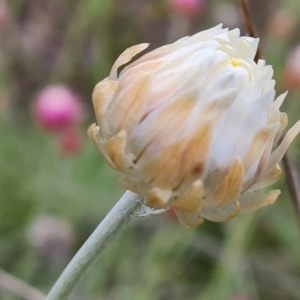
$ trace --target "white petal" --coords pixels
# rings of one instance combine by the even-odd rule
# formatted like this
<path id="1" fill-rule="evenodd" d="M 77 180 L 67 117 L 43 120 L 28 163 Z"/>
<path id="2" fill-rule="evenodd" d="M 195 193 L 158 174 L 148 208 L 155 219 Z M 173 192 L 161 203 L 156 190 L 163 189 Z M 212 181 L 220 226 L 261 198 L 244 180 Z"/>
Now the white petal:
<path id="1" fill-rule="evenodd" d="M 176 214 L 178 218 L 182 224 L 188 227 L 192 227 L 199 226 L 204 221 L 200 213 L 196 213 L 180 212 L 182 211 L 175 210 Z"/>
<path id="2" fill-rule="evenodd" d="M 241 210 L 240 208 L 240 213 L 248 213 L 256 210 L 264 206 L 274 203 L 280 194 L 280 190 L 273 190 L 271 191 L 265 195 L 261 195 L 257 193 L 253 192 L 247 192 L 243 194 L 239 197 L 240 204 Z"/>
<path id="3" fill-rule="evenodd" d="M 227 204 L 222 206 L 209 208 L 210 207 L 203 207 L 202 210 L 201 215 L 206 219 L 216 222 L 224 222 L 228 221 L 237 215 L 240 211 L 240 207 L 239 202 L 232 202 L 234 203 Z"/>
<path id="4" fill-rule="evenodd" d="M 300 121 L 298 121 L 287 133 L 285 137 L 281 143 L 277 148 L 271 155 L 270 159 L 267 166 L 262 175 L 262 177 L 267 176 L 276 166 L 282 158 L 287 150 L 290 144 L 298 134 L 300 131 Z"/>
<path id="5" fill-rule="evenodd" d="M 117 80 L 117 71 L 119 67 L 127 63 L 128 62 L 136 55 L 147 48 L 150 45 L 146 43 L 143 44 L 141 44 L 133 46 L 125 50 L 118 58 L 115 62 L 111 70 L 109 77 L 110 80 Z"/>

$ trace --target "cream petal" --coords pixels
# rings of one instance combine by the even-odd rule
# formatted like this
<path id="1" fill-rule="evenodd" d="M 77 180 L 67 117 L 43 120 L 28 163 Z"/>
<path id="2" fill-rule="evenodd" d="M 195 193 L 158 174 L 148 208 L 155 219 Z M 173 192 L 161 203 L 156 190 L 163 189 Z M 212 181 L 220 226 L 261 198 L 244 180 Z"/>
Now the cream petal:
<path id="1" fill-rule="evenodd" d="M 211 169 L 219 169 L 223 166 L 226 167 L 238 156 L 243 157 L 247 152 L 256 133 L 266 127 L 266 122 L 269 105 L 272 103 L 274 92 L 269 92 L 261 96 L 254 101 L 249 101 L 249 99 L 255 99 L 255 95 L 253 92 L 252 85 L 249 85 L 235 100 L 230 106 L 224 115 L 216 125 L 213 131 L 213 138 L 211 158 L 209 163 Z"/>
<path id="2" fill-rule="evenodd" d="M 244 59 L 248 59 L 253 60 L 256 54 L 258 46 L 259 40 L 260 39 L 256 39 L 249 37 L 241 37 L 239 47 L 237 51 L 236 56 L 238 58 Z"/>
<path id="3" fill-rule="evenodd" d="M 254 191 L 262 189 L 271 185 L 278 181 L 282 173 L 282 172 L 279 165 L 277 165 L 268 175 L 264 176 L 265 175 L 260 176 L 258 180 L 247 190 L 251 191 Z"/>
<path id="4" fill-rule="evenodd" d="M 240 34 L 240 30 L 237 28 L 234 29 L 229 31 L 227 31 L 222 33 L 215 36 L 214 38 L 223 42 L 231 43 L 230 42 L 231 40 L 235 40 L 239 38 Z"/>
<path id="5" fill-rule="evenodd" d="M 92 141 L 99 152 L 103 153 L 103 143 L 101 141 L 101 137 L 99 135 L 99 125 L 98 127 L 95 123 L 91 125 L 90 125 L 87 132 L 89 137 Z"/>
<path id="6" fill-rule="evenodd" d="M 194 43 L 198 43 L 204 41 L 212 39 L 218 35 L 222 34 L 223 33 L 228 32 L 228 28 L 222 28 L 222 24 L 220 24 L 216 26 L 207 30 L 202 31 L 189 37 L 190 38 L 185 39 L 179 43 L 177 44 L 181 47 L 184 47 L 188 45 L 190 45 Z"/>
<path id="7" fill-rule="evenodd" d="M 163 46 L 152 51 L 144 55 L 124 69 L 126 71 L 131 69 L 146 62 L 160 60 L 158 59 L 164 58 L 165 60 L 165 56 L 169 55 L 177 51 L 181 52 L 187 47 L 199 43 L 204 42 L 208 42 L 212 39 L 217 35 L 228 31 L 228 28 L 222 29 L 222 24 L 220 24 L 208 30 L 199 32 L 199 33 L 192 36 L 183 38 L 171 44 Z"/>
<path id="8" fill-rule="evenodd" d="M 115 62 L 111 70 L 109 77 L 110 80 L 117 80 L 117 71 L 119 67 L 127 63 L 136 55 L 147 48 L 149 45 L 148 43 L 144 43 L 142 44 L 136 45 L 129 48 L 124 51 L 118 58 Z"/>
<path id="9" fill-rule="evenodd" d="M 212 127 L 210 123 L 205 123 L 200 126 L 195 134 L 194 134 L 192 139 L 188 141 L 182 153 L 181 153 L 179 170 L 180 170 L 179 182 L 174 189 L 177 190 L 180 188 L 185 186 L 185 184 L 189 184 L 199 178 L 205 171 L 211 144 L 211 135 Z"/>
<path id="10" fill-rule="evenodd" d="M 106 159 L 105 162 L 113 169 L 117 171 L 118 171 L 118 167 L 112 162 L 106 150 L 106 147 L 105 147 L 107 140 L 102 138 L 99 134 L 99 128 L 94 122 L 88 129 L 88 135 L 96 147 L 99 152 L 103 154 Z"/>
<path id="11" fill-rule="evenodd" d="M 192 213 L 175 210 L 176 214 L 178 218 L 181 223 L 182 224 L 188 227 L 195 227 L 200 225 L 204 221 L 202 217 L 200 212 L 192 212 Z"/>
<path id="12" fill-rule="evenodd" d="M 274 136 L 279 127 L 279 123 L 275 123 L 267 126 L 263 129 L 257 132 L 254 138 L 253 139 L 252 143 L 247 152 L 243 158 L 245 173 L 249 171 L 254 164 L 259 161 L 260 158 L 265 149 L 265 145 L 269 144 L 272 145 L 273 143 Z"/>
<path id="13" fill-rule="evenodd" d="M 276 84 L 275 80 L 271 79 L 273 80 L 270 80 L 266 81 L 265 88 L 261 91 L 264 93 L 268 92 L 269 91 L 274 89 L 275 88 L 275 84 Z"/>
<path id="14" fill-rule="evenodd" d="M 219 185 L 214 193 L 207 199 L 204 201 L 210 206 L 209 202 L 215 206 L 221 206 L 230 203 L 234 202 L 238 197 L 241 191 L 243 183 L 243 176 L 244 174 L 243 165 L 240 159 L 236 159 L 229 169 L 225 177 Z"/>
<path id="15" fill-rule="evenodd" d="M 113 98 L 114 95 L 118 87 L 118 83 L 115 81 L 110 80 L 107 78 L 102 81 L 98 83 L 94 89 L 92 97 L 96 117 L 98 125 L 100 126 L 101 134 L 102 134 L 107 137 L 111 136 L 111 133 L 109 131 L 105 118 L 105 114 L 108 107 Z"/>
<path id="16" fill-rule="evenodd" d="M 257 193 L 253 192 L 247 192 L 243 194 L 239 197 L 240 204 L 241 210 L 240 208 L 240 213 L 248 213 L 256 210 L 264 206 L 274 203 L 282 191 L 278 190 L 273 190 L 268 193 L 264 195 L 261 195 Z"/>
<path id="17" fill-rule="evenodd" d="M 134 162 L 137 168 L 142 170 L 141 174 L 141 178 L 150 185 L 157 186 L 163 189 L 172 189 L 173 182 L 178 175 L 182 149 L 185 143 L 183 141 L 179 141 L 179 142 L 167 147 L 165 147 L 158 153 L 152 157 L 147 158 L 144 163 L 141 167 L 138 161 L 139 157 L 136 158 Z M 140 155 L 144 155 L 141 152 Z"/>
<path id="18" fill-rule="evenodd" d="M 181 69 L 186 69 L 187 65 L 191 64 L 188 71 L 199 71 L 199 68 L 194 68 L 195 64 L 195 60 L 197 60 L 200 66 L 202 65 L 204 69 L 206 67 L 203 64 L 207 62 L 207 58 L 204 56 L 214 57 L 214 60 L 210 59 L 213 63 L 215 59 L 222 55 L 222 53 L 216 53 L 212 50 L 218 48 L 218 43 L 213 40 L 212 41 L 208 41 L 196 44 L 189 45 L 184 48 L 174 52 L 170 53 L 163 58 L 155 71 L 154 74 L 159 74 L 166 70 L 175 70 L 180 74 L 182 74 L 185 72 Z M 189 73 L 184 74 L 185 75 L 191 77 Z M 176 77 L 174 73 L 172 77 Z"/>
<path id="19" fill-rule="evenodd" d="M 175 51 L 170 53 L 165 57 L 153 60 L 145 60 L 144 62 L 136 64 L 131 64 L 122 71 L 119 78 L 120 89 L 123 89 L 134 84 L 137 78 L 145 75 L 155 77 L 155 80 L 149 88 L 149 97 L 146 102 L 150 101 L 151 102 L 163 101 L 162 97 L 157 97 L 150 95 L 151 94 L 163 94 L 167 92 L 170 97 L 170 93 L 175 94 L 175 90 L 181 92 L 185 92 L 187 87 L 191 86 L 194 90 L 200 84 L 199 80 L 201 80 L 203 72 L 202 68 L 194 68 L 195 61 L 198 61 L 205 69 L 212 66 L 212 62 L 217 62 L 219 55 L 207 49 L 209 43 L 205 43 L 197 44 L 193 44 L 181 50 Z M 210 47 L 214 47 L 215 42 L 209 42 Z M 197 85 L 192 83 L 192 81 L 197 82 Z M 183 87 L 179 89 L 178 84 L 179 84 Z"/>
<path id="20" fill-rule="evenodd" d="M 107 112 L 106 118 L 110 121 L 108 123 L 110 131 L 116 133 L 123 129 L 127 131 L 128 135 L 130 135 L 131 131 L 140 120 L 143 116 L 144 100 L 148 92 L 149 86 L 151 79 L 147 73 L 135 79 L 134 83 L 124 87 L 120 84 L 120 88 L 115 94 L 115 96 Z"/>
<path id="21" fill-rule="evenodd" d="M 240 205 L 238 201 L 235 201 L 235 202 L 227 204 L 222 206 L 216 207 L 205 207 L 203 206 L 201 214 L 204 219 L 207 219 L 216 222 L 224 222 L 228 221 L 236 216 L 240 211 Z"/>
<path id="22" fill-rule="evenodd" d="M 263 146 L 263 151 L 261 156 L 258 161 L 254 163 L 247 173 L 245 175 L 244 180 L 244 184 L 242 190 L 244 191 L 249 189 L 258 179 L 262 173 L 265 167 L 268 162 L 272 148 L 272 141 L 270 138 L 270 140 L 266 142 L 266 146 L 264 148 Z"/>
<path id="23" fill-rule="evenodd" d="M 105 149 L 107 154 L 107 158 L 113 163 L 120 172 L 124 171 L 126 167 L 127 168 L 133 165 L 130 161 L 126 155 L 127 137 L 126 131 L 122 130 L 116 135 L 109 139 L 105 144 Z"/>
<path id="24" fill-rule="evenodd" d="M 228 169 L 224 168 L 220 168 L 215 170 L 210 170 L 206 175 L 204 179 L 205 193 L 205 199 L 209 199 L 210 196 L 215 192 L 217 188 L 227 175 Z M 214 204 L 213 202 L 209 203 L 207 200 L 206 206 L 213 206 Z"/>
<path id="25" fill-rule="evenodd" d="M 250 112 L 252 116 L 253 120 L 255 117 L 258 122 L 258 120 L 265 125 L 268 119 L 268 112 L 273 103 L 275 96 L 275 92 L 274 90 L 270 90 L 259 96 L 257 98 L 253 104 L 253 105 Z"/>
<path id="26" fill-rule="evenodd" d="M 175 200 L 170 203 L 170 206 L 177 210 L 177 211 L 186 212 L 197 212 L 201 210 L 201 203 L 203 195 L 203 185 L 201 181 L 202 180 L 196 180 L 191 186 L 184 194 L 180 196 Z"/>
<path id="27" fill-rule="evenodd" d="M 275 146 L 278 143 L 282 135 L 284 130 L 286 127 L 288 123 L 288 118 L 286 113 L 280 113 L 279 116 L 280 125 L 276 133 L 273 143 Z"/>
<path id="28" fill-rule="evenodd" d="M 189 79 L 194 78 L 191 73 L 199 72 L 198 80 L 202 78 L 203 70 L 211 65 L 205 66 L 211 62 L 216 62 L 216 58 L 226 54 L 220 53 L 216 53 L 210 50 L 218 48 L 218 41 L 212 40 L 196 44 L 192 44 L 180 49 L 175 50 L 167 53 L 161 57 L 150 58 L 142 57 L 142 61 L 138 60 L 124 68 L 120 74 L 119 79 L 120 84 L 128 85 L 135 80 L 138 74 L 142 74 L 149 72 L 156 78 L 155 85 L 152 89 L 156 89 L 156 85 L 168 85 L 168 81 L 171 82 L 175 79 L 177 80 L 181 79 L 187 81 L 186 76 Z M 166 75 L 164 74 L 169 71 L 172 73 L 162 81 L 157 77 Z M 196 60 L 203 68 L 194 68 Z M 207 56 L 211 56 L 210 60 Z"/>
<path id="29" fill-rule="evenodd" d="M 288 91 L 286 91 L 286 92 L 277 97 L 277 98 L 273 103 L 272 107 L 271 108 L 271 113 L 273 113 L 279 110 L 288 93 Z"/>
<path id="30" fill-rule="evenodd" d="M 123 76 L 134 69 L 134 73 L 141 72 L 150 68 L 154 70 L 161 62 L 161 59 L 165 57 L 164 56 L 168 55 L 174 51 L 178 50 L 178 46 L 173 44 L 169 44 L 171 45 L 166 45 L 152 51 L 144 55 L 124 68 L 120 74 L 122 76 Z"/>
<path id="31" fill-rule="evenodd" d="M 300 131 L 300 121 L 298 121 L 287 133 L 280 145 L 277 148 L 271 155 L 270 159 L 263 173 L 263 176 L 265 176 L 271 172 L 276 166 L 282 158 L 287 150 L 287 149 L 291 143 L 298 134 Z"/>
<path id="32" fill-rule="evenodd" d="M 133 73 L 142 72 L 143 70 L 147 70 L 150 67 L 154 70 L 162 63 L 166 61 L 170 60 L 170 56 L 177 55 L 181 55 L 186 53 L 188 51 L 184 48 L 182 48 L 176 44 L 170 44 L 161 47 L 150 52 L 144 55 L 140 58 L 127 66 L 123 70 L 120 75 L 122 76 L 126 75 L 127 76 L 129 72 L 135 72 Z M 190 50 L 189 53 L 191 53 Z"/>
<path id="33" fill-rule="evenodd" d="M 143 195 L 143 196 L 145 200 L 145 205 L 150 207 L 157 208 L 165 208 L 169 206 L 168 204 L 170 199 L 172 195 L 172 191 L 168 189 L 166 190 L 155 187 L 149 188 L 148 189 L 143 187 L 142 185 L 138 185 L 137 187 L 139 192 L 139 194 Z"/>
<path id="34" fill-rule="evenodd" d="M 152 157 L 163 147 L 166 147 L 174 143 L 183 138 L 178 135 L 178 130 L 186 120 L 188 120 L 194 108 L 195 99 L 194 95 L 187 95 L 184 97 L 173 100 L 172 103 L 168 103 L 155 110 L 146 116 L 134 129 L 130 137 L 130 141 L 131 149 L 139 159 L 139 164 L 144 164 L 146 159 L 147 160 Z M 165 139 L 167 135 L 169 139 Z"/>
<path id="35" fill-rule="evenodd" d="M 237 156 L 242 156 L 248 149 L 251 142 L 251 138 L 253 135 L 253 131 L 252 127 L 248 125 L 248 128 L 244 128 L 243 123 L 247 116 L 247 111 L 241 109 L 243 108 L 236 106 L 233 102 L 233 106 L 237 107 L 234 110 L 231 106 L 221 118 L 220 120 L 216 119 L 218 123 L 214 124 L 212 144 L 210 154 L 209 164 L 208 168 L 213 171 L 216 170 L 220 170 L 228 168 Z M 243 143 L 239 143 L 238 141 L 243 141 Z"/>

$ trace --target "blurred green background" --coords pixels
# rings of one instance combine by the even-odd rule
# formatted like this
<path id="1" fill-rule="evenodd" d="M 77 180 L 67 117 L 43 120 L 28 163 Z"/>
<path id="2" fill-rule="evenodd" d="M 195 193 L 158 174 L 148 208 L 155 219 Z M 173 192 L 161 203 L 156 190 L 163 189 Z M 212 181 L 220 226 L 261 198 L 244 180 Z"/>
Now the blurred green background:
<path id="1" fill-rule="evenodd" d="M 107 166 L 86 135 L 87 128 L 94 120 L 90 97 L 94 85 L 106 76 L 117 56 L 129 46 L 142 42 L 151 42 L 151 49 L 181 37 L 213 26 L 221 22 L 230 27 L 240 27 L 244 35 L 246 31 L 236 1 L 207 0 L 203 9 L 192 16 L 176 14 L 167 1 L 129 0 L 1 0 L 0 11 L 0 257 L 0 268 L 27 283 L 46 293 L 72 257 L 124 191 L 117 184 L 118 176 Z M 300 299 L 300 230 L 283 180 L 275 185 L 283 191 L 277 203 L 250 215 L 239 216 L 225 224 L 206 222 L 197 229 L 184 228 L 171 213 L 154 216 L 148 219 L 135 221 L 118 236 L 73 293 L 73 299 L 130 300 L 265 300 Z M 274 65 L 278 95 L 288 87 L 290 91 L 282 110 L 289 112 L 289 128 L 300 116 L 300 77 L 291 84 L 286 64 L 290 53 L 300 42 L 300 0 L 250 0 L 250 9 L 261 43 L 261 50 L 268 64 Z M 37 127 L 32 118 L 32 105 L 38 92 L 50 84 L 62 84 L 68 86 L 80 96 L 86 108 L 86 120 L 80 127 L 83 140 L 82 145 L 76 153 L 63 153 L 58 146 L 59 140 L 56 134 L 47 133 Z M 25 299 L 3 287 L 6 283 L 0 272 L 0 300 Z M 300 170 L 300 138 L 298 137 L 289 150 L 296 165 Z"/>

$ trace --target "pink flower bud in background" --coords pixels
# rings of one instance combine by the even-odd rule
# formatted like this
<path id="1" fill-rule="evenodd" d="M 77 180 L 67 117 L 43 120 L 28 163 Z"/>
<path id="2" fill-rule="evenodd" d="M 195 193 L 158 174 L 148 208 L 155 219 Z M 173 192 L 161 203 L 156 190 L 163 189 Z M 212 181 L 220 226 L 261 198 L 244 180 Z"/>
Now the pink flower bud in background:
<path id="1" fill-rule="evenodd" d="M 6 25 L 9 19 L 9 15 L 8 8 L 6 4 L 7 3 L 2 0 L 0 0 L 0 28 L 1 28 Z"/>
<path id="2" fill-rule="evenodd" d="M 280 10 L 273 14 L 270 18 L 268 24 L 269 32 L 274 36 L 278 38 L 284 38 L 290 36 L 294 31 L 296 26 L 296 22 L 295 18 L 291 12 Z"/>
<path id="3" fill-rule="evenodd" d="M 176 13 L 183 15 L 191 16 L 198 15 L 202 12 L 205 6 L 205 1 L 203 0 L 169 0 L 168 2 L 171 10 Z"/>
<path id="4" fill-rule="evenodd" d="M 282 83 L 285 89 L 292 90 L 299 89 L 300 87 L 300 45 L 298 45 L 290 52 L 282 77 Z"/>
<path id="5" fill-rule="evenodd" d="M 58 137 L 58 142 L 59 150 L 62 156 L 74 156 L 78 155 L 81 151 L 83 147 L 83 138 L 82 133 L 78 127 L 76 126 L 70 126 L 61 132 L 61 133 Z"/>
<path id="6" fill-rule="evenodd" d="M 33 107 L 34 117 L 39 126 L 46 130 L 51 131 L 59 131 L 73 124 L 81 122 L 83 117 L 83 109 L 81 104 L 77 95 L 68 88 L 62 85 L 53 85 L 45 88 L 38 94 Z"/>

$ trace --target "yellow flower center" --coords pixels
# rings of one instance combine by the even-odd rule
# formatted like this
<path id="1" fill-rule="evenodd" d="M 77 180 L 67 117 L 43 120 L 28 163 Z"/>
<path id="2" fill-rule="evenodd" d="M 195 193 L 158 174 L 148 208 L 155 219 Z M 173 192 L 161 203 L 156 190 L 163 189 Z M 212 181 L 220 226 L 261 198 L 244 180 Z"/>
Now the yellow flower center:
<path id="1" fill-rule="evenodd" d="M 233 58 L 231 58 L 230 61 L 232 65 L 232 66 L 237 67 L 242 66 L 242 62 L 241 64 L 240 60 Z"/>

